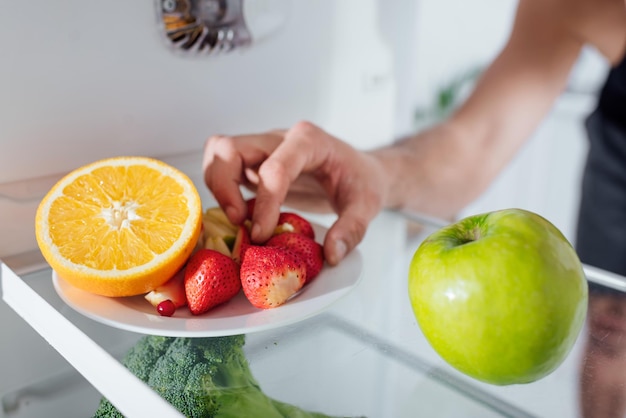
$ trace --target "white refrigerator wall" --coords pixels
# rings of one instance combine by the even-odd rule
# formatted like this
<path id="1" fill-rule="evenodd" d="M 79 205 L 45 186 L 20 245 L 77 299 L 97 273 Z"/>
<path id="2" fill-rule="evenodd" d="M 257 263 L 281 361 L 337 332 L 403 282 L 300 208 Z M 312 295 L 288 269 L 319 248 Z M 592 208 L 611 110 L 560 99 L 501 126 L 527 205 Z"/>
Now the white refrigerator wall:
<path id="1" fill-rule="evenodd" d="M 0 180 L 8 191 L 0 202 L 1 257 L 34 248 L 32 229 L 33 206 L 21 199 L 19 206 L 5 198 L 13 192 L 5 183 L 64 172 L 88 162 L 108 156 L 137 154 L 159 156 L 201 150 L 205 139 L 212 134 L 233 134 L 255 132 L 287 127 L 302 119 L 310 120 L 360 147 L 369 147 L 392 139 L 394 85 L 391 54 L 379 33 L 379 4 L 375 1 L 292 1 L 286 25 L 279 32 L 246 49 L 217 56 L 187 57 L 172 51 L 165 42 L 156 18 L 156 3 L 152 1 L 128 2 L 117 0 L 106 2 L 87 2 L 76 0 L 13 2 L 2 0 L 0 18 L 0 50 L 3 56 L 0 71 Z"/>
<path id="2" fill-rule="evenodd" d="M 213 134 L 240 134 L 287 127 L 302 119 L 313 121 L 358 147 L 368 148 L 393 140 L 396 99 L 392 49 L 380 29 L 392 26 L 396 19 L 407 22 L 407 14 L 397 7 L 395 16 L 380 12 L 383 2 L 356 0 L 292 1 L 285 26 L 274 35 L 241 50 L 219 55 L 189 57 L 172 51 L 164 40 L 156 16 L 155 1 L 129 1 L 35 0 L 26 2 L 0 1 L 0 259 L 34 250 L 34 215 L 39 199 L 57 176 L 83 164 L 108 156 L 137 154 L 160 157 L 183 153 L 201 153 L 205 138 Z M 0 302 L 1 331 L 0 370 L 12 379 L 0 379 L 0 395 L 67 368 L 68 364 L 4 303 Z M 105 332 L 99 337 L 104 344 L 115 344 L 116 337 Z M 187 173 L 201 185 L 202 180 L 199 163 L 196 171 Z M 387 23 L 380 23 L 380 16 L 386 16 Z M 201 190 L 204 198 L 209 199 L 207 190 Z"/>

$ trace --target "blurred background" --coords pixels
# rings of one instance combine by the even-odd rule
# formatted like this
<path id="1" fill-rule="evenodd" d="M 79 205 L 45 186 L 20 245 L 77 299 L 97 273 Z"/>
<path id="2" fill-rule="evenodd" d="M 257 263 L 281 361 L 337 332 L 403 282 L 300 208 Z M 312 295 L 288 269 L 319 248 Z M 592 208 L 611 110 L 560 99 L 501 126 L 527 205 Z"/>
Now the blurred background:
<path id="1" fill-rule="evenodd" d="M 608 66 L 603 57 L 591 48 L 584 50 L 572 73 L 568 87 L 558 100 L 552 111 L 508 167 L 501 174 L 485 194 L 466 208 L 460 216 L 506 207 L 520 207 L 540 213 L 555 224 L 573 242 L 579 195 L 579 184 L 587 148 L 584 120 L 595 106 L 597 93 L 603 82 Z M 507 39 L 517 2 L 484 0 L 472 1 L 445 0 L 441 1 L 420 0 L 416 5 L 416 23 L 413 27 L 413 54 L 404 57 L 413 63 L 412 72 L 402 74 L 411 93 L 399 88 L 399 105 L 407 115 L 413 110 L 414 119 L 406 118 L 396 122 L 397 129 L 409 131 L 434 122 L 448 113 L 464 99 L 482 70 L 495 56 Z M 404 69 L 408 67 L 401 63 L 397 68 Z"/>

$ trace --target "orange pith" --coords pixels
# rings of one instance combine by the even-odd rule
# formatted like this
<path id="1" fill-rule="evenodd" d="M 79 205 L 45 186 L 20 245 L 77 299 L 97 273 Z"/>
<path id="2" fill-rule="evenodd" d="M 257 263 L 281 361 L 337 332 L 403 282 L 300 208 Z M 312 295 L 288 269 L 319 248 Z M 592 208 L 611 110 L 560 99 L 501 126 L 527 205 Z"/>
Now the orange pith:
<path id="1" fill-rule="evenodd" d="M 73 171 L 58 182 L 41 201 L 36 215 L 36 236 L 39 247 L 47 261 L 59 276 L 80 289 L 107 296 L 128 296 L 146 293 L 168 280 L 183 266 L 198 241 L 201 229 L 202 213 L 200 197 L 191 180 L 180 171 L 160 161 L 143 157 L 117 157 L 98 161 Z"/>

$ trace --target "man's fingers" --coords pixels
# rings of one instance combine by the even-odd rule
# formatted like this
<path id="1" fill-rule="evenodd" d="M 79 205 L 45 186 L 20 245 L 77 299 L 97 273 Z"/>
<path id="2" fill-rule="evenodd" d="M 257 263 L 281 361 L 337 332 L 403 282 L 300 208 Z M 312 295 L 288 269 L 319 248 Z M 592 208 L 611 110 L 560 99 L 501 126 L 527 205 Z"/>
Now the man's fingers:
<path id="1" fill-rule="evenodd" d="M 269 157 L 259 166 L 256 202 L 251 237 L 255 241 L 263 241 L 270 237 L 277 221 L 280 208 L 284 201 L 292 183 L 304 172 L 319 169 L 324 163 L 327 150 L 327 143 L 328 135 L 322 130 L 307 122 L 300 122 L 285 133 L 285 138 Z"/>
<path id="2" fill-rule="evenodd" d="M 281 207 L 293 183 L 305 173 L 315 173 L 315 177 L 324 177 L 329 154 L 333 152 L 334 139 L 323 130 L 308 122 L 299 122 L 287 131 L 273 131 L 260 135 L 249 135 L 233 137 L 215 136 L 208 140 L 205 149 L 203 165 L 205 176 L 205 182 L 232 222 L 242 223 L 246 214 L 246 206 L 241 194 L 240 185 L 251 186 L 256 189 L 256 200 L 251 233 L 252 241 L 263 242 L 271 236 L 276 225 Z"/>
<path id="3" fill-rule="evenodd" d="M 354 182 L 347 182 L 349 187 L 337 189 L 336 193 L 340 196 L 337 201 L 338 218 L 328 231 L 324 243 L 324 249 L 326 258 L 329 264 L 334 265 L 338 263 L 361 242 L 371 221 L 377 216 L 382 206 L 382 197 L 378 191 L 381 186 L 376 186 L 376 177 L 370 181 Z M 365 167 L 366 160 L 360 160 L 361 169 L 365 169 L 368 173 L 374 173 L 374 169 Z"/>
<path id="4" fill-rule="evenodd" d="M 232 138 L 221 136 L 215 136 L 208 139 L 205 146 L 203 158 L 203 163 L 204 179 L 207 186 L 226 213 L 231 222 L 238 224 L 242 222 L 245 216 L 245 212 L 246 208 L 239 187 L 243 169 L 243 165 L 241 157 L 234 145 Z"/>
<path id="5" fill-rule="evenodd" d="M 272 161 L 268 164 L 269 159 L 262 164 L 258 171 L 255 209 L 253 214 L 251 234 L 251 239 L 255 242 L 262 242 L 268 239 L 271 235 L 277 223 L 280 209 L 290 184 L 289 180 L 282 164 Z"/>
<path id="6" fill-rule="evenodd" d="M 238 224 L 244 220 L 247 208 L 242 196 L 240 188 L 241 184 L 247 183 L 244 172 L 249 167 L 255 168 L 260 165 L 280 142 L 282 138 L 278 130 L 267 134 L 247 135 L 234 137 L 222 136 L 214 136 L 208 139 L 205 145 L 203 159 L 204 181 L 218 202 L 225 211 L 231 222 Z"/>
<path id="7" fill-rule="evenodd" d="M 324 250 L 326 261 L 331 265 L 336 265 L 351 251 L 361 242 L 371 219 L 365 217 L 357 210 L 348 210 L 342 214 L 332 226 L 327 233 L 324 242 Z"/>

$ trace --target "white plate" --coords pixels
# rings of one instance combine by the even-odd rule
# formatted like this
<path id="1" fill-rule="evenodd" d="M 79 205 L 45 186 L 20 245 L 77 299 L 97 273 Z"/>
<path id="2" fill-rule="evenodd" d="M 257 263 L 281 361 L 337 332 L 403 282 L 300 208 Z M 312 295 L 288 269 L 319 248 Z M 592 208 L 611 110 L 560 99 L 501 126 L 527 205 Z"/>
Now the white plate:
<path id="1" fill-rule="evenodd" d="M 253 307 L 242 292 L 230 301 L 211 310 L 203 315 L 195 316 L 185 307 L 177 309 L 173 317 L 163 317 L 141 296 L 113 298 L 96 295 L 79 289 L 67 283 L 53 271 L 52 279 L 55 289 L 61 298 L 73 309 L 89 318 L 110 326 L 130 331 L 146 334 L 176 337 L 210 337 L 243 334 L 271 329 L 296 323 L 320 313 L 355 288 L 361 278 L 362 256 L 356 248 L 339 265 L 332 267 L 326 265 L 317 277 L 286 303 L 276 308 L 264 310 Z M 325 231 L 319 231 L 316 224 L 317 237 L 321 237 Z"/>

